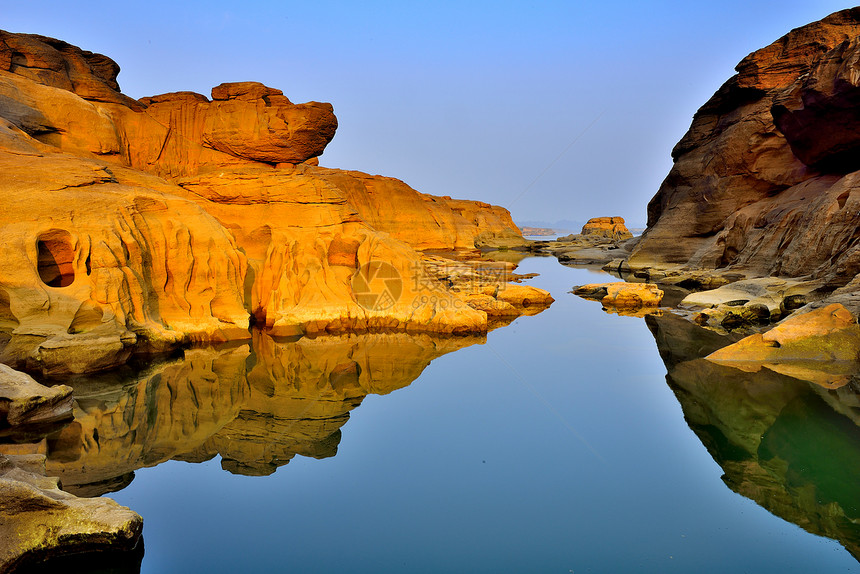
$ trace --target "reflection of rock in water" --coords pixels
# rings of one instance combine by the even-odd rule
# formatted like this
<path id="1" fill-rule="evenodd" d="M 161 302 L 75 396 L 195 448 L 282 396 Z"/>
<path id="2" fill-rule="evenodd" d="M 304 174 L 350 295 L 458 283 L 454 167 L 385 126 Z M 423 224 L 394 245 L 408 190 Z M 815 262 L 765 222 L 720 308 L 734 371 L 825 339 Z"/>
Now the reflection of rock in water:
<path id="1" fill-rule="evenodd" d="M 428 335 L 410 335 L 403 333 L 371 334 L 279 341 L 259 332 L 254 335 L 253 348 L 248 345 L 191 349 L 181 358 L 152 365 L 148 369 L 102 375 L 73 383 L 76 399 L 75 420 L 47 441 L 48 474 L 59 477 L 67 490 L 80 495 L 94 496 L 124 488 L 131 480 L 135 469 L 174 459 L 198 463 L 220 454 L 223 469 L 239 474 L 268 475 L 297 455 L 319 458 L 334 456 L 340 440 L 340 429 L 367 394 L 385 394 L 410 384 L 438 356 L 485 340 L 481 337 L 434 338 Z"/>
<path id="2" fill-rule="evenodd" d="M 860 560 L 860 490 L 857 486 L 860 475 L 860 388 L 855 382 L 833 391 L 766 369 L 752 373 L 697 358 L 731 342 L 728 338 L 721 343 L 710 332 L 680 318 L 666 315 L 646 318 L 668 370 L 667 380 L 682 406 L 687 422 L 725 473 L 722 479 L 732 490 L 753 500 L 771 512 L 813 533 L 837 539 Z"/>

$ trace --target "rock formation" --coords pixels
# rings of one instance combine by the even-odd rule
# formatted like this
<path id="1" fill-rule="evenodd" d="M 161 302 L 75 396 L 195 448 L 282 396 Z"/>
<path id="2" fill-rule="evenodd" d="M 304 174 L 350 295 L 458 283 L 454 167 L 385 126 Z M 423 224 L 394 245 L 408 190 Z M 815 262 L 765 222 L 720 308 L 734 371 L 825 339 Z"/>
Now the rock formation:
<path id="1" fill-rule="evenodd" d="M 574 287 L 573 294 L 588 299 L 599 300 L 604 307 L 625 310 L 635 310 L 645 307 L 655 307 L 660 306 L 664 293 L 654 284 L 618 282 L 611 283 L 590 284 Z"/>
<path id="2" fill-rule="evenodd" d="M 45 455 L 24 455 L 8 456 L 0 455 L 0 567 L 0 573 L 10 573 L 55 557 L 84 552 L 101 551 L 126 551 L 134 549 L 139 540 L 142 529 L 142 520 L 139 515 L 109 499 L 103 498 L 80 498 L 59 489 L 57 479 L 45 476 Z"/>
<path id="3" fill-rule="evenodd" d="M 120 68 L 110 59 L 47 37 L 0 32 L 0 187 L 4 196 L 0 219 L 0 251 L 6 264 L 0 273 L 0 362 L 52 376 L 97 371 L 120 366 L 132 352 L 159 350 L 191 341 L 219 341 L 248 337 L 250 321 L 283 335 L 386 329 L 476 334 L 487 330 L 486 305 L 467 305 L 458 294 L 427 280 L 420 250 L 472 250 L 478 247 L 514 247 L 526 244 L 506 210 L 482 203 L 421 194 L 396 179 L 318 167 L 316 160 L 335 133 L 337 121 L 329 103 L 292 104 L 280 91 L 251 81 L 214 87 L 210 98 L 187 91 L 134 100 L 120 93 L 116 78 Z M 392 281 L 400 281 L 394 298 L 385 283 L 380 286 L 391 304 L 367 306 L 355 291 L 355 279 L 384 263 Z"/>
<path id="4" fill-rule="evenodd" d="M 529 250 L 540 253 L 548 253 L 558 258 L 560 263 L 573 266 L 586 265 L 607 265 L 614 261 L 619 261 L 629 256 L 631 248 L 636 241 L 630 231 L 626 228 L 623 217 L 599 217 L 590 219 L 583 227 L 580 234 L 571 234 L 559 237 L 552 241 L 534 241 L 529 246 Z"/>
<path id="5" fill-rule="evenodd" d="M 633 234 L 626 228 L 624 219 L 621 217 L 598 217 L 589 219 L 582 228 L 581 235 L 595 235 L 616 240 L 624 240 L 632 238 Z"/>
<path id="6" fill-rule="evenodd" d="M 858 122 L 858 107 L 851 105 L 858 92 L 860 9 L 854 7 L 792 31 L 769 46 L 751 54 L 737 65 L 737 71 L 696 114 L 689 130 L 673 151 L 674 167 L 648 206 L 648 227 L 629 259 L 629 266 L 656 279 L 674 267 L 717 270 L 721 273 L 736 273 L 739 278 L 771 275 L 789 277 L 809 276 L 823 280 L 830 291 L 848 284 L 860 270 L 860 230 L 858 180 L 853 152 L 859 142 L 852 126 Z"/>
<path id="7" fill-rule="evenodd" d="M 50 387 L 43 386 L 24 373 L 16 371 L 0 363 L 0 436 L 27 426 L 49 424 L 72 419 L 72 388 L 65 385 Z"/>

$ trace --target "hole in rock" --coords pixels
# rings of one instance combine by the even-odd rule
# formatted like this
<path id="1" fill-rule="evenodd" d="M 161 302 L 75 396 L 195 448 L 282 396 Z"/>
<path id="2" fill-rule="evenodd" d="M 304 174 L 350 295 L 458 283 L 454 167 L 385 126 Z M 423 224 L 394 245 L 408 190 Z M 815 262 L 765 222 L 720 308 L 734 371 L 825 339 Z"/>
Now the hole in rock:
<path id="1" fill-rule="evenodd" d="M 74 270 L 72 263 L 75 254 L 71 235 L 66 230 L 50 230 L 40 235 L 37 242 L 38 254 L 37 270 L 41 279 L 46 285 L 53 287 L 64 287 L 72 284 L 75 278 Z"/>

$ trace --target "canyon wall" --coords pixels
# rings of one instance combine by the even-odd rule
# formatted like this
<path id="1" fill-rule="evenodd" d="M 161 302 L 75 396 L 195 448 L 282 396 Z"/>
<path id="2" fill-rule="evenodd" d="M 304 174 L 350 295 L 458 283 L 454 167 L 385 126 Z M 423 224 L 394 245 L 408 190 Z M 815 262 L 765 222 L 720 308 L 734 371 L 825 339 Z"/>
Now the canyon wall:
<path id="1" fill-rule="evenodd" d="M 851 282 L 860 269 L 860 191 L 860 137 L 856 128 L 860 119 L 860 108 L 853 104 L 860 95 L 860 8 L 851 8 L 792 31 L 769 46 L 750 54 L 737 65 L 737 74 L 728 80 L 695 115 L 691 127 L 672 152 L 675 165 L 648 206 L 648 228 L 629 259 L 630 268 L 648 273 L 674 268 L 708 269 L 734 273 L 736 277 L 770 275 L 795 277 L 808 276 L 821 281 L 825 289 L 833 290 Z"/>

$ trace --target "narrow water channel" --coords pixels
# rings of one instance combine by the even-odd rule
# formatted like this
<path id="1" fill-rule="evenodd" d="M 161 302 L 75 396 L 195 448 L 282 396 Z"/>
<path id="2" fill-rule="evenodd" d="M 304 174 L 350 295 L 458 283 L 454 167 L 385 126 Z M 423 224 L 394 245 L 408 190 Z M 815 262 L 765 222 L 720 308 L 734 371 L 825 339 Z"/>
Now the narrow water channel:
<path id="1" fill-rule="evenodd" d="M 491 332 L 486 338 L 435 340 L 431 337 L 377 336 L 291 341 L 256 338 L 254 343 L 214 351 L 196 350 L 120 380 L 95 380 L 79 388 L 78 421 L 49 443 L 49 465 L 70 489 L 84 495 L 107 494 L 140 513 L 145 519 L 142 572 L 716 572 L 860 572 L 857 558 L 860 530 L 856 477 L 860 476 L 860 439 L 856 409 L 836 403 L 835 395 L 787 377 L 759 381 L 698 367 L 671 323 L 605 314 L 598 305 L 567 293 L 573 285 L 607 279 L 589 271 L 564 267 L 549 257 L 523 260 L 518 273 L 540 273 L 530 284 L 550 290 L 556 301 L 549 310 Z M 662 360 L 654 337 L 677 345 Z M 821 441 L 833 450 L 820 457 Z"/>

